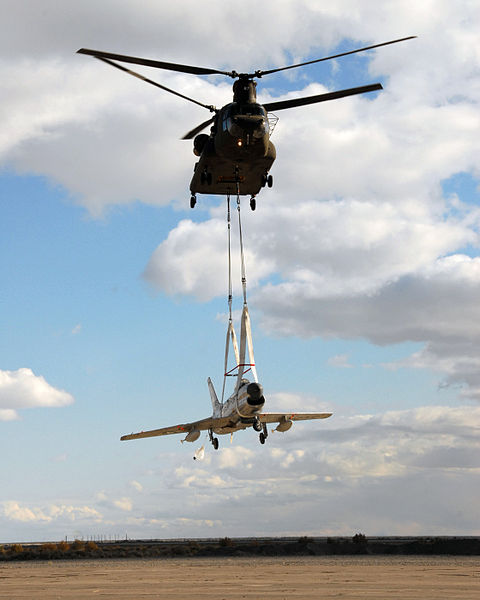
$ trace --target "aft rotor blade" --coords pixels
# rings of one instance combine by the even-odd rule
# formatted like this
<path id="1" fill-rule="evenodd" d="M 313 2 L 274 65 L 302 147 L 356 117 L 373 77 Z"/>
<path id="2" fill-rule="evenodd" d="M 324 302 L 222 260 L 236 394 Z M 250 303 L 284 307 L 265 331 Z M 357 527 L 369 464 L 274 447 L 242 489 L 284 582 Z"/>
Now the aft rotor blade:
<path id="1" fill-rule="evenodd" d="M 135 77 L 153 85 L 163 90 L 194 103 L 205 108 L 206 108 L 212 112 L 216 110 L 213 106 L 204 104 L 200 102 L 173 90 L 150 79 L 145 77 L 144 76 L 121 65 L 103 57 L 97 56 L 98 59 L 114 67 Z"/>
<path id="2" fill-rule="evenodd" d="M 377 44 L 361 48 L 318 59 L 297 64 L 270 70 L 264 71 L 257 71 L 256 75 L 260 77 L 264 75 L 275 73 L 281 71 L 295 68 L 324 61 L 329 60 L 348 55 L 361 52 L 372 49 L 416 38 L 418 36 L 411 36 L 402 38 Z"/>
<path id="3" fill-rule="evenodd" d="M 79 53 L 90 55 L 95 57 L 148 66 L 169 70 L 198 75 L 218 74 L 227 75 L 233 77 L 237 76 L 235 72 L 228 72 L 215 69 L 192 66 L 166 62 L 124 55 L 82 48 L 76 52 Z"/>
<path id="4" fill-rule="evenodd" d="M 181 138 L 182 140 L 186 140 L 191 139 L 194 137 L 215 120 L 215 116 L 202 123 L 190 131 Z"/>
<path id="5" fill-rule="evenodd" d="M 370 92 L 383 89 L 382 85 L 379 83 L 332 92 L 306 97 L 281 101 L 264 104 L 264 108 L 269 112 L 279 110 L 312 104 L 340 98 L 348 96 Z"/>

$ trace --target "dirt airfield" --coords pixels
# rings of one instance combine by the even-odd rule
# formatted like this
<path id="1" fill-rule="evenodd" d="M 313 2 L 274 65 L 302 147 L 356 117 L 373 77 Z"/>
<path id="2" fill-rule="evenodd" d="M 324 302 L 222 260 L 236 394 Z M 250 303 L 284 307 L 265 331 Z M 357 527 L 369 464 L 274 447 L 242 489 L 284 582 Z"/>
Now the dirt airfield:
<path id="1" fill-rule="evenodd" d="M 229 558 L 138 559 L 22 562 L 13 562 L 0 565 L 0 598 L 11 600 L 23 599 L 36 600 L 84 600 L 89 598 L 142 599 L 181 599 L 194 597 L 212 600 L 223 599 L 228 600 L 269 598 L 278 600 L 289 599 L 375 599 L 472 600 L 480 598 L 480 557 L 418 556 L 405 557 L 397 556 L 354 557 L 336 556 L 329 557 Z"/>

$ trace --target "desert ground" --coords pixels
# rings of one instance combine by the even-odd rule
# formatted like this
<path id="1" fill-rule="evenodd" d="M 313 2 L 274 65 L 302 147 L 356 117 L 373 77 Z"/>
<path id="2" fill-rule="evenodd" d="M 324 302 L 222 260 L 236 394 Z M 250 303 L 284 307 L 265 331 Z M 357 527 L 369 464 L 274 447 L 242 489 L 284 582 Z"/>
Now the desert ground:
<path id="1" fill-rule="evenodd" d="M 333 557 L 224 558 L 138 559 L 20 562 L 0 564 L 0 598 L 11 600 L 23 599 L 36 600 L 84 600 L 89 598 L 142 599 L 146 598 L 165 599 L 203 598 L 212 600 L 223 599 L 227 600 L 268 598 L 275 599 L 374 599 L 471 600 L 480 598 L 480 561 L 479 557 L 417 556 L 408 557 L 392 556 L 358 557 L 337 556 Z"/>

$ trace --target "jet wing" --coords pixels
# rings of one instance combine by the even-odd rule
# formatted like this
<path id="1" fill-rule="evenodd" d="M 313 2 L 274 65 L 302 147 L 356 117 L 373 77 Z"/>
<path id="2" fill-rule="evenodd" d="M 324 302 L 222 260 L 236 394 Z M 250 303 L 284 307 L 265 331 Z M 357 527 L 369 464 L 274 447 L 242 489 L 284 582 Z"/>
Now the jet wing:
<path id="1" fill-rule="evenodd" d="M 224 427 L 231 423 L 231 418 L 226 417 L 216 418 L 210 417 L 198 421 L 171 426 L 158 429 L 129 434 L 121 437 L 121 441 L 159 436 L 175 434 L 187 434 L 193 430 L 200 431 L 216 428 Z"/>
<path id="2" fill-rule="evenodd" d="M 324 419 L 330 417 L 333 413 L 261 413 L 257 415 L 261 423 L 279 423 L 283 421 L 300 421 L 316 419 Z"/>

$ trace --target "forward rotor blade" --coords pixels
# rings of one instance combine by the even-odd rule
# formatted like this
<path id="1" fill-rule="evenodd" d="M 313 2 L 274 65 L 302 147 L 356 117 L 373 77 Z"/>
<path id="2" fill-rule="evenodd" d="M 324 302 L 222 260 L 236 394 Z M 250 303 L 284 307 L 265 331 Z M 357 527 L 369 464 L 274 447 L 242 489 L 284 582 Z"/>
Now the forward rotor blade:
<path id="1" fill-rule="evenodd" d="M 82 48 L 76 52 L 89 55 L 99 58 L 108 59 L 148 66 L 169 70 L 198 75 L 219 74 L 227 75 L 233 77 L 237 75 L 232 72 L 227 72 L 214 69 L 198 67 L 159 61 L 100 51 Z"/>
<path id="2" fill-rule="evenodd" d="M 191 139 L 194 137 L 215 120 L 215 116 L 202 123 L 190 131 L 181 138 L 182 140 L 186 140 Z"/>
<path id="3" fill-rule="evenodd" d="M 98 56 L 97 57 L 98 59 L 114 67 L 135 77 L 153 85 L 163 90 L 173 94 L 205 108 L 206 108 L 212 112 L 216 110 L 213 106 L 204 104 L 200 102 L 173 90 L 150 79 L 145 77 L 142 75 L 108 59 Z"/>
<path id="4" fill-rule="evenodd" d="M 333 59 L 344 56 L 365 51 L 371 49 L 388 45 L 416 38 L 418 36 L 410 36 L 408 37 L 402 38 L 369 46 L 362 48 L 318 59 L 297 64 L 293 65 L 265 71 L 257 71 L 256 75 L 260 77 L 264 75 L 270 74 L 281 71 L 295 68 L 315 63 Z"/>
<path id="5" fill-rule="evenodd" d="M 263 105 L 266 110 L 270 112 L 289 108 L 307 105 L 327 101 L 353 95 L 365 93 L 383 89 L 382 85 L 379 83 L 375 84 L 342 90 L 306 97 L 281 101 L 269 103 Z"/>

